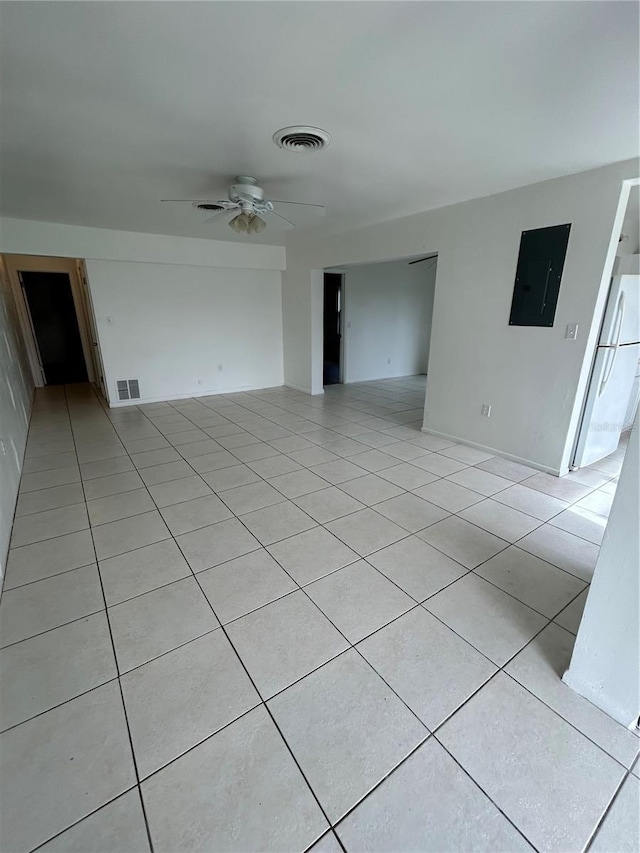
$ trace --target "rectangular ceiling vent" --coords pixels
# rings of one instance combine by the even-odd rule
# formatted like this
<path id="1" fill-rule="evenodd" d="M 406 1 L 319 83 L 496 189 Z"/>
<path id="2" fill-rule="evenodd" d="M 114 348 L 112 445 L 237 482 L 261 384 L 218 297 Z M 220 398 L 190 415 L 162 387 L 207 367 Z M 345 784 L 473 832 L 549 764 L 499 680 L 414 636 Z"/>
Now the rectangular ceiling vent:
<path id="1" fill-rule="evenodd" d="M 140 399 L 139 381 L 136 379 L 132 379 L 128 380 L 117 380 L 118 400 Z"/>

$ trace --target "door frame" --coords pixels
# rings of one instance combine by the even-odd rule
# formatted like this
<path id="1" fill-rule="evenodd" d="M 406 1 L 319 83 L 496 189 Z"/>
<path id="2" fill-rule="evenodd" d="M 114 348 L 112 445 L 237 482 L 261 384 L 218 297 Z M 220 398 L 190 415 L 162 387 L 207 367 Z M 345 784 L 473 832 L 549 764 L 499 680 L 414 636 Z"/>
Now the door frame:
<path id="1" fill-rule="evenodd" d="M 324 275 L 328 273 L 334 275 L 339 275 L 341 280 L 340 285 L 340 321 L 339 384 L 346 384 L 346 378 L 346 330 L 347 326 L 346 321 L 346 271 L 340 268 L 326 268 L 322 270 L 324 284 Z M 322 303 L 323 333 L 322 340 L 323 368 L 324 367 L 324 286 L 322 292 L 323 298 Z"/>
<path id="2" fill-rule="evenodd" d="M 96 372 L 93 352 L 94 348 L 99 349 L 97 340 L 93 343 L 84 288 L 79 272 L 79 260 L 71 258 L 10 254 L 3 255 L 32 372 L 35 387 L 43 387 L 47 384 L 41 364 L 39 350 L 32 324 L 31 316 L 20 279 L 19 272 L 60 272 L 69 274 L 72 294 L 88 379 L 94 385 L 99 384 L 99 376 Z"/>

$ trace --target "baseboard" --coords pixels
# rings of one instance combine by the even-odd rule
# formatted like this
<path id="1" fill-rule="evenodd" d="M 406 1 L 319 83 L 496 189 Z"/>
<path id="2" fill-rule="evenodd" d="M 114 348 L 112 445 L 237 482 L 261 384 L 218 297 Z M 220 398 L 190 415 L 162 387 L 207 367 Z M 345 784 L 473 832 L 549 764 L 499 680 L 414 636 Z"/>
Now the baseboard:
<path id="1" fill-rule="evenodd" d="M 310 389 L 287 382 L 285 382 L 284 387 L 292 389 L 310 396 L 319 396 L 324 394 L 324 388 L 320 391 L 314 394 Z"/>
<path id="2" fill-rule="evenodd" d="M 247 392 L 265 390 L 268 388 L 280 388 L 285 386 L 280 385 L 278 386 L 243 386 L 211 390 L 204 390 L 182 394 L 175 394 L 156 397 L 147 397 L 134 400 L 129 400 L 123 401 L 115 400 L 109 402 L 109 408 L 116 408 L 134 406 L 139 406 L 162 402 L 170 402 L 184 399 L 222 395 L 243 392 Z"/>
<path id="3" fill-rule="evenodd" d="M 466 439 L 439 431 L 427 428 L 423 426 L 420 430 L 424 433 L 433 435 L 437 437 L 453 441 L 457 443 L 475 448 L 527 466 L 546 473 L 556 476 L 561 476 L 561 470 L 542 465 L 535 461 L 512 454 L 503 451 L 493 447 L 470 441 Z"/>

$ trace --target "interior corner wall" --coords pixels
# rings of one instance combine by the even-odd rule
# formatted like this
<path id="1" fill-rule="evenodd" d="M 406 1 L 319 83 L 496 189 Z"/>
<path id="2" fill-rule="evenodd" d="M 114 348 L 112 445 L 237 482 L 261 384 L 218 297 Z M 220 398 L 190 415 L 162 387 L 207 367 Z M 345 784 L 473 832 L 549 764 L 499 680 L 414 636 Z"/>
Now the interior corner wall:
<path id="1" fill-rule="evenodd" d="M 344 382 L 355 382 L 427 373 L 427 368 L 435 285 L 436 259 L 409 265 L 407 260 L 351 267 L 344 274 Z"/>
<path id="2" fill-rule="evenodd" d="M 7 275 L 3 265 L 0 271 L 0 442 L 0 544 L 0 577 L 4 575 L 6 560 L 22 468 L 34 390 L 31 372 Z"/>
<path id="3" fill-rule="evenodd" d="M 615 253 L 612 235 L 615 224 L 621 227 L 625 209 L 619 207 L 624 184 L 640 175 L 637 159 L 386 222 L 322 238 L 292 234 L 287 244 L 287 263 L 295 273 L 288 280 L 289 297 L 296 303 L 310 305 L 311 271 L 437 253 L 438 262 L 424 422 L 425 430 L 498 452 L 552 473 L 566 473 L 588 382 Z M 508 324 L 521 232 L 529 229 L 572 223 L 554 327 L 515 327 Z M 322 381 L 322 360 L 309 344 L 316 319 L 304 310 L 299 315 L 295 348 L 288 345 L 289 326 L 285 325 L 285 374 L 296 369 L 310 387 Z M 579 324 L 578 340 L 566 340 L 565 329 L 570 322 Z M 481 416 L 483 403 L 492 405 L 491 418 Z"/>
<path id="4" fill-rule="evenodd" d="M 117 401 L 116 384 L 119 379 L 139 379 L 142 402 L 147 402 L 277 386 L 283 384 L 281 273 L 273 270 L 229 269 L 193 266 L 99 260 L 87 260 L 86 265 L 108 388 L 112 402 Z"/>

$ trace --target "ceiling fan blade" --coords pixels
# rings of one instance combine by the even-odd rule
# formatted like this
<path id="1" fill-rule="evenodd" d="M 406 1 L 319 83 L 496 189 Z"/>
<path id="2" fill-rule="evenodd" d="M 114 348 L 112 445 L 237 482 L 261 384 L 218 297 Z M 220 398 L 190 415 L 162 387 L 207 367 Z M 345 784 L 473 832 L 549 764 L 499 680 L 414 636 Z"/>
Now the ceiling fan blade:
<path id="1" fill-rule="evenodd" d="M 285 201 L 281 200 L 269 199 L 273 204 L 287 204 L 292 205 L 303 206 L 316 209 L 313 211 L 321 215 L 325 215 L 325 206 L 320 204 L 306 203 L 291 201 Z"/>
<path id="2" fill-rule="evenodd" d="M 217 220 L 224 215 L 234 212 L 234 209 L 224 209 L 226 210 L 219 211 L 215 213 L 210 217 L 204 220 L 203 224 L 207 224 L 213 222 Z"/>
<path id="3" fill-rule="evenodd" d="M 433 254 L 408 262 L 408 265 L 411 265 L 423 262 L 430 259 L 437 258 L 437 254 Z"/>
<path id="4" fill-rule="evenodd" d="M 289 220 L 276 212 L 277 211 L 271 210 L 273 211 L 267 211 L 260 216 L 266 217 L 275 216 L 284 222 L 288 224 L 289 228 L 285 229 L 288 230 L 295 227 L 294 223 Z"/>
<path id="5" fill-rule="evenodd" d="M 186 203 L 195 204 L 213 204 L 223 206 L 228 206 L 236 204 L 228 200 L 212 199 L 208 198 L 206 199 L 161 199 L 161 202 Z"/>

